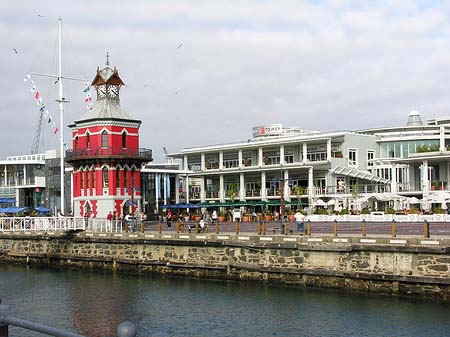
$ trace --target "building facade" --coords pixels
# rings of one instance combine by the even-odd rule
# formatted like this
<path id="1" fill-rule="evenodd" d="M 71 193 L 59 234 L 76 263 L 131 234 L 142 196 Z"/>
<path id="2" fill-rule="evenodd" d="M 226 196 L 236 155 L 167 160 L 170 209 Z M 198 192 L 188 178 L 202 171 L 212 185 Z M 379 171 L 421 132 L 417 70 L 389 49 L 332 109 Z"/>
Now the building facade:
<path id="1" fill-rule="evenodd" d="M 327 132 L 309 131 L 295 128 L 285 129 L 279 124 L 256 127 L 252 131 L 253 138 L 248 141 L 222 145 L 215 145 L 184 149 L 178 153 L 171 154 L 170 158 L 181 162 L 183 171 L 189 172 L 183 175 L 182 192 L 188 202 L 225 202 L 230 200 L 249 201 L 266 201 L 283 199 L 289 201 L 296 200 L 304 207 L 312 206 L 318 199 L 333 200 L 345 208 L 361 208 L 361 200 L 382 195 L 386 198 L 398 196 L 417 196 L 424 200 L 430 199 L 432 190 L 446 191 L 450 173 L 450 154 L 447 150 L 449 137 L 450 119 L 435 119 L 422 123 L 420 116 L 415 110 L 409 116 L 407 126 L 351 131 Z"/>

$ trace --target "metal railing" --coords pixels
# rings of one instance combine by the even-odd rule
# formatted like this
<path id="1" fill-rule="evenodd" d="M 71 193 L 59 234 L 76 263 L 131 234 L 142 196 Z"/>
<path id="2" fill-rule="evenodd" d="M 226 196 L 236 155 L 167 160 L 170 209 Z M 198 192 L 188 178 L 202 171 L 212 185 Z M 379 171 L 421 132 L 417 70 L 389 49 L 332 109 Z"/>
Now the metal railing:
<path id="1" fill-rule="evenodd" d="M 0 336 L 5 337 L 9 336 L 8 326 L 10 325 L 52 336 L 63 337 L 85 337 L 82 335 L 74 333 L 61 329 L 49 326 L 44 324 L 18 318 L 10 315 L 9 312 L 9 307 L 5 305 L 0 305 Z M 130 322 L 126 321 L 118 325 L 117 332 L 117 337 L 135 337 L 137 334 L 137 330 L 134 324 Z"/>
<path id="2" fill-rule="evenodd" d="M 111 147 L 93 147 L 95 148 L 71 149 L 66 151 L 66 160 L 68 161 L 88 158 L 91 157 L 129 157 L 152 161 L 152 150 L 143 148 L 133 148 Z"/>

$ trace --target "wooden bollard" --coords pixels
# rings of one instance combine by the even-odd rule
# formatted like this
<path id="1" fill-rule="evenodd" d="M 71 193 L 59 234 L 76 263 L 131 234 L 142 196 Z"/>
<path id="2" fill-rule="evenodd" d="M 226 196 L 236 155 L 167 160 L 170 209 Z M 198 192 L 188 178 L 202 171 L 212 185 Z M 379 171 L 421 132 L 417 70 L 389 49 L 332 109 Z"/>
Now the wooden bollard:
<path id="1" fill-rule="evenodd" d="M 217 221 L 215 225 L 216 229 L 216 234 L 219 234 L 219 224 Z"/>
<path id="2" fill-rule="evenodd" d="M 240 223 L 236 222 L 235 227 L 236 235 L 240 234 L 239 233 L 239 224 Z"/>
<path id="3" fill-rule="evenodd" d="M 266 233 L 266 229 L 265 222 L 262 223 L 262 227 L 261 231 L 262 235 L 265 235 Z"/>
<path id="4" fill-rule="evenodd" d="M 128 233 L 129 231 L 129 227 L 128 222 L 125 222 L 125 232 Z"/>
<path id="5" fill-rule="evenodd" d="M 262 226 L 261 222 L 258 222 L 257 229 L 258 236 L 259 235 L 261 235 L 262 230 L 261 226 L 262 228 L 261 224 Z"/>
<path id="6" fill-rule="evenodd" d="M 284 229 L 283 227 L 284 231 L 284 235 L 287 236 L 289 231 L 289 225 L 288 221 L 285 221 L 284 224 Z"/>
<path id="7" fill-rule="evenodd" d="M 391 228 L 392 238 L 395 238 L 397 235 L 397 231 L 396 224 L 395 220 L 393 220 Z"/>
<path id="8" fill-rule="evenodd" d="M 145 231 L 145 225 L 143 221 L 141 224 L 141 232 L 144 233 Z"/>
<path id="9" fill-rule="evenodd" d="M 424 234 L 424 238 L 430 238 L 429 223 L 426 219 L 424 222 L 423 229 Z"/>
<path id="10" fill-rule="evenodd" d="M 335 218 L 333 228 L 333 236 L 336 237 L 337 237 L 338 233 L 337 226 L 337 221 Z"/>
<path id="11" fill-rule="evenodd" d="M 180 231 L 180 227 L 181 227 L 179 222 L 177 222 L 176 225 L 176 232 L 178 235 Z"/>
<path id="12" fill-rule="evenodd" d="M 306 228 L 306 233 L 304 233 L 308 236 L 311 236 L 311 222 L 312 221 L 308 220 Z"/>
<path id="13" fill-rule="evenodd" d="M 160 235 L 162 231 L 162 225 L 159 221 L 158 226 L 158 231 Z"/>
<path id="14" fill-rule="evenodd" d="M 367 232 L 366 231 L 366 221 L 367 220 L 363 219 L 362 226 L 362 237 L 366 237 Z"/>

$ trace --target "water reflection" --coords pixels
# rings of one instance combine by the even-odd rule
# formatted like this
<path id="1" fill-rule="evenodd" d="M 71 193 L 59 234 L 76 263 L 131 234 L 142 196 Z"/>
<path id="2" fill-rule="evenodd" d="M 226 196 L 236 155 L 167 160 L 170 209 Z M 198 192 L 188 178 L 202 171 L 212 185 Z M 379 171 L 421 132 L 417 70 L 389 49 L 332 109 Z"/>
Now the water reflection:
<path id="1" fill-rule="evenodd" d="M 14 304 L 13 313 L 20 317 L 42 322 L 89 336 L 115 336 L 117 326 L 127 319 L 138 325 L 139 336 L 343 336 L 446 336 L 449 326 L 450 307 L 443 303 L 407 300 L 382 296 L 342 293 L 325 290 L 269 287 L 256 283 L 223 282 L 149 275 L 133 275 L 73 270 L 26 269 L 20 266 L 0 265 L 0 296 L 5 304 Z M 12 336 L 42 336 L 14 328 L 10 330 Z"/>

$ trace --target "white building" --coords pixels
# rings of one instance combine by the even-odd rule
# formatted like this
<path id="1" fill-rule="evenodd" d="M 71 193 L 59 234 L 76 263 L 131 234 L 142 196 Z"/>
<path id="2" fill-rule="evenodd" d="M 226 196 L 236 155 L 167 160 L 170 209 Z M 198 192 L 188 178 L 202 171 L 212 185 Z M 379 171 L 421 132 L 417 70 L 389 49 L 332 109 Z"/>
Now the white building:
<path id="1" fill-rule="evenodd" d="M 249 201 L 261 201 L 280 200 L 280 182 L 285 181 L 283 195 L 286 202 L 300 200 L 304 206 L 313 204 L 317 199 L 336 200 L 344 207 L 356 207 L 356 200 L 380 196 L 415 196 L 428 200 L 433 189 L 447 190 L 447 183 L 450 178 L 450 152 L 446 152 L 449 139 L 450 119 L 431 119 L 424 126 L 419 113 L 413 110 L 405 126 L 354 131 L 319 132 L 293 128 L 284 128 L 279 124 L 255 127 L 252 134 L 253 138 L 247 141 L 220 145 L 210 145 L 186 149 L 168 156 L 174 160 L 179 160 L 184 171 L 183 190 L 186 202 L 225 202 L 230 200 Z"/>

